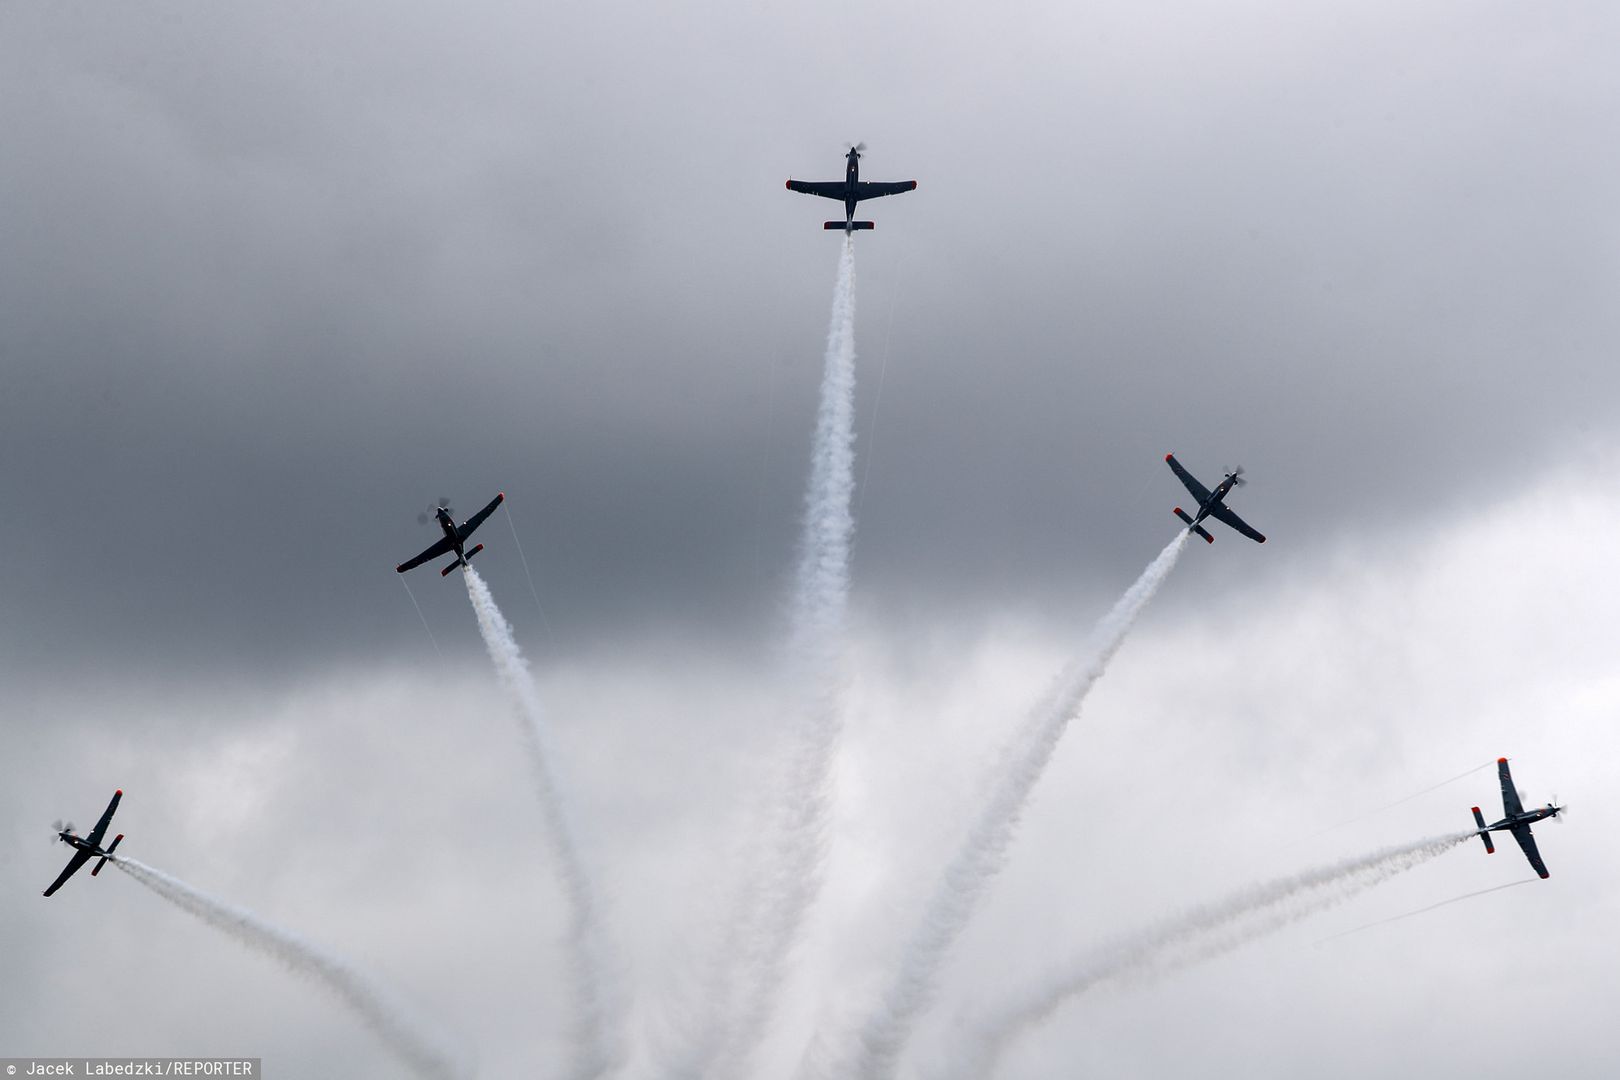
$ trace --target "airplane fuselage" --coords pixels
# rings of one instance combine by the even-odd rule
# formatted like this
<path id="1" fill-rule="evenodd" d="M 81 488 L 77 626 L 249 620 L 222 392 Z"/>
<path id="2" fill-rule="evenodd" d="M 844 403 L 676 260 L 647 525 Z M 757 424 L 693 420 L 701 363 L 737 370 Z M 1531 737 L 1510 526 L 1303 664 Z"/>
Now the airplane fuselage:
<path id="1" fill-rule="evenodd" d="M 451 548 L 457 554 L 458 558 L 464 558 L 464 547 L 452 516 L 442 508 L 436 508 L 435 513 L 437 521 L 445 535 L 451 541 Z"/>
<path id="2" fill-rule="evenodd" d="M 1519 814 L 1508 816 L 1491 825 L 1486 826 L 1485 831 L 1510 831 L 1514 828 L 1523 825 L 1529 825 L 1535 822 L 1556 816 L 1557 809 L 1549 805 L 1538 809 L 1525 811 Z"/>
<path id="3" fill-rule="evenodd" d="M 846 205 L 846 222 L 852 222 L 857 205 L 855 194 L 858 180 L 859 156 L 857 150 L 851 149 L 848 154 L 847 158 L 846 181 L 848 194 L 845 201 Z"/>
<path id="4" fill-rule="evenodd" d="M 1194 525 L 1200 523 L 1216 509 L 1224 505 L 1224 498 L 1233 488 L 1235 480 L 1232 476 L 1228 476 L 1212 491 L 1209 498 L 1201 503 L 1199 510 L 1194 519 Z"/>
<path id="5" fill-rule="evenodd" d="M 87 852 L 93 855 L 102 855 L 106 853 L 103 849 L 83 838 L 64 831 L 59 833 L 59 837 L 62 841 L 79 850 Z"/>

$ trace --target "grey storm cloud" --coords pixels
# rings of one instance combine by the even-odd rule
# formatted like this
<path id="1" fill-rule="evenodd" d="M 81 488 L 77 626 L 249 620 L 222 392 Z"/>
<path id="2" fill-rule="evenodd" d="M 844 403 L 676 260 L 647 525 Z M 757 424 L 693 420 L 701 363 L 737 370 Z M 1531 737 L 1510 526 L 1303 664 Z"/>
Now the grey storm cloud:
<path id="1" fill-rule="evenodd" d="M 1351 511 L 1366 521 L 1450 513 L 1504 479 L 1527 477 L 1615 419 L 1612 192 L 1613 14 L 1598 6 L 1550 14 L 1507 5 L 1365 6 L 1312 16 L 1280 6 L 1140 13 L 1134 7 L 886 8 L 850 4 L 806 11 L 745 6 L 457 9 L 13 6 L 3 16 L 5 258 L 0 263 L 1 437 L 17 531 L 8 651 L 22 670 L 86 649 L 139 664 L 300 668 L 315 656 L 395 653 L 414 632 L 387 569 L 417 545 L 413 514 L 442 494 L 469 506 L 505 489 L 560 623 L 593 640 L 651 621 L 748 641 L 775 620 L 791 557 L 834 244 L 817 231 L 824 206 L 781 189 L 782 177 L 836 175 L 842 138 L 868 140 L 868 175 L 920 178 L 918 192 L 883 202 L 861 247 L 859 591 L 898 611 L 979 613 L 1052 595 L 1096 600 L 1163 533 L 1176 489 L 1158 462 L 1171 449 L 1205 472 L 1247 464 L 1252 512 L 1289 548 L 1323 544 Z"/>

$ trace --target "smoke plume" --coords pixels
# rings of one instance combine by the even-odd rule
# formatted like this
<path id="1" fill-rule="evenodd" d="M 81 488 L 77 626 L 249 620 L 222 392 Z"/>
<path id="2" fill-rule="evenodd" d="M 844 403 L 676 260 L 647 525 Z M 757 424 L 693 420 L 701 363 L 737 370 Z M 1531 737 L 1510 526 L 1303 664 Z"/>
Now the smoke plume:
<path id="1" fill-rule="evenodd" d="M 800 1072 L 806 1075 L 854 1076 L 874 1080 L 892 1077 L 918 1016 L 932 1002 L 942 964 L 1003 864 L 1030 793 L 1043 773 L 1071 719 L 1077 715 L 1089 690 L 1100 678 L 1139 615 L 1172 570 L 1185 546 L 1187 533 L 1181 530 L 1097 625 L 1082 659 L 1063 674 L 1000 758 L 987 801 L 959 849 L 939 879 L 920 925 L 906 945 L 892 982 L 842 1061 L 830 1058 L 824 1047 L 813 1046 Z"/>
<path id="2" fill-rule="evenodd" d="M 706 986 L 711 1015 L 702 1020 L 672 1071 L 682 1077 L 744 1075 L 777 1005 L 791 950 L 822 884 L 830 806 L 829 778 L 841 732 L 844 685 L 842 662 L 853 537 L 855 344 L 855 271 L 853 242 L 846 236 L 838 263 L 790 615 L 788 659 L 793 680 L 793 730 L 786 760 L 777 768 L 767 800 L 760 808 L 762 827 L 752 842 L 745 873 Z"/>
<path id="3" fill-rule="evenodd" d="M 1416 841 L 1254 885 L 1215 902 L 1202 905 L 1049 970 L 1044 976 L 1028 981 L 1016 997 L 974 1021 L 955 1026 L 957 1042 L 941 1059 L 938 1080 L 984 1080 L 994 1074 L 997 1064 L 1014 1038 L 1048 1018 L 1060 1006 L 1097 986 L 1155 978 L 1226 953 L 1348 899 L 1444 853 L 1475 834 L 1466 832 Z"/>
<path id="4" fill-rule="evenodd" d="M 314 979 L 343 1001 L 416 1075 L 431 1080 L 456 1080 L 470 1074 L 459 1065 L 457 1054 L 427 1033 L 422 1022 L 411 1016 L 401 1003 L 342 959 L 287 930 L 266 922 L 251 912 L 218 899 L 140 861 L 120 855 L 112 857 L 112 864 L 152 891 L 240 943 L 276 959 L 293 971 Z"/>
<path id="5" fill-rule="evenodd" d="M 610 986 L 611 964 L 599 902 L 581 861 L 564 798 L 550 764 L 553 756 L 538 693 L 525 661 L 508 624 L 482 578 L 468 564 L 463 573 L 484 642 L 502 683 L 514 701 L 541 808 L 544 834 L 553 857 L 568 905 L 569 974 L 574 988 L 575 1014 L 570 1037 L 571 1049 L 564 1074 L 574 1080 L 601 1077 L 619 1065 L 623 1058 L 617 1000 Z"/>

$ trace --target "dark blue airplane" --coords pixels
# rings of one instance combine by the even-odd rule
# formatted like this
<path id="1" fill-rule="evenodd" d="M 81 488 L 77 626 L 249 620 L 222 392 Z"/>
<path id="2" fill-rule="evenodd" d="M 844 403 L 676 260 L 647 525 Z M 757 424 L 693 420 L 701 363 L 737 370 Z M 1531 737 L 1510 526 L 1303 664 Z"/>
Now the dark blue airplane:
<path id="1" fill-rule="evenodd" d="M 96 877 L 123 838 L 123 834 L 118 834 L 110 845 L 104 850 L 99 846 L 122 796 L 121 789 L 116 791 L 106 809 L 96 825 L 86 837 L 75 836 L 72 824 L 59 824 L 57 834 L 59 839 L 76 849 L 67 866 L 58 877 L 44 892 L 44 897 L 49 897 L 88 861 L 95 856 L 100 856 L 100 860 L 91 872 Z"/>
<path id="2" fill-rule="evenodd" d="M 1523 808 L 1519 794 L 1513 784 L 1507 758 L 1498 758 L 1498 769 L 1505 817 L 1491 825 L 1486 824 L 1478 806 L 1471 808 L 1481 838 L 1488 853 L 1494 853 L 1494 846 L 1489 833 L 1496 831 L 1509 831 L 1522 849 L 1530 864 L 1542 879 L 1550 876 L 1541 858 L 1530 826 L 1533 822 L 1555 817 L 1566 808 L 1549 803 L 1544 807 L 1527 811 Z"/>
<path id="3" fill-rule="evenodd" d="M 1242 479 L 1243 469 L 1239 466 L 1225 476 L 1213 491 L 1206 488 L 1185 469 L 1170 453 L 1164 460 L 1200 504 L 1196 516 L 1189 516 L 1179 505 L 1173 512 L 1188 525 L 1188 531 L 1195 533 L 1211 544 L 1214 538 L 1200 523 L 1208 517 L 1218 520 L 1258 543 L 1265 543 L 1266 537 L 1248 525 L 1224 504 L 1224 500 L 1233 488 L 1247 483 Z"/>
<path id="4" fill-rule="evenodd" d="M 457 558 L 441 570 L 441 576 L 446 576 L 457 567 L 467 565 L 472 557 L 484 549 L 481 543 L 470 549 L 464 549 L 465 541 L 504 500 L 504 493 L 499 493 L 492 501 L 462 524 L 457 526 L 448 507 L 443 505 L 436 506 L 432 515 L 445 534 L 442 538 L 419 554 L 396 567 L 396 572 L 403 573 L 433 558 L 454 551 Z M 428 519 L 425 514 L 419 519 L 425 524 Z"/>
<path id="5" fill-rule="evenodd" d="M 829 220 L 823 224 L 825 230 L 842 230 L 848 234 L 858 230 L 871 230 L 876 226 L 873 221 L 854 221 L 854 214 L 857 203 L 863 200 L 910 191 L 917 187 L 917 181 L 880 182 L 860 181 L 858 177 L 859 163 L 865 143 L 858 143 L 850 148 L 847 155 L 846 177 L 844 181 L 809 182 L 790 179 L 786 181 L 786 189 L 845 202 L 846 218 L 843 222 Z"/>

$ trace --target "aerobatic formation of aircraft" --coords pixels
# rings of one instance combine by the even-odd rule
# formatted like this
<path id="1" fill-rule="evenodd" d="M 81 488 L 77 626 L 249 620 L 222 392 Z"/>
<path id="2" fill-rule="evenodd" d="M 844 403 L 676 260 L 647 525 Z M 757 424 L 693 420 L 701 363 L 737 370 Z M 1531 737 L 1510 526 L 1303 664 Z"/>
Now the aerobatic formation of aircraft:
<path id="1" fill-rule="evenodd" d="M 442 538 L 419 554 L 396 567 L 396 572 L 403 573 L 427 561 L 453 551 L 457 558 L 441 570 L 441 576 L 447 576 L 453 569 L 467 564 L 469 560 L 483 549 L 484 545 L 480 543 L 469 550 L 464 547 L 466 540 L 504 500 L 504 493 L 499 493 L 491 502 L 459 526 L 455 525 L 451 510 L 443 505 L 436 506 L 433 515 L 445 534 Z"/>
<path id="2" fill-rule="evenodd" d="M 1197 516 L 1189 516 L 1179 505 L 1173 512 L 1188 525 L 1190 531 L 1213 544 L 1214 537 L 1199 524 L 1207 517 L 1213 517 L 1258 543 L 1265 543 L 1266 537 L 1250 526 L 1224 504 L 1224 500 L 1233 488 L 1245 484 L 1242 476 L 1244 471 L 1240 465 L 1226 475 L 1213 491 L 1208 490 L 1185 469 L 1171 454 L 1167 454 L 1165 460 L 1174 473 L 1199 502 Z"/>
<path id="3" fill-rule="evenodd" d="M 828 221 L 823 224 L 825 230 L 841 230 L 848 234 L 858 230 L 872 230 L 875 226 L 875 222 L 853 220 L 857 203 L 863 200 L 910 191 L 917 187 L 916 180 L 889 182 L 859 181 L 858 176 L 861 153 L 865 148 L 865 143 L 857 143 L 848 150 L 846 176 L 844 181 L 801 181 L 790 179 L 786 181 L 786 189 L 845 202 L 846 217 L 845 221 Z"/>
<path id="4" fill-rule="evenodd" d="M 97 876 L 123 838 L 123 834 L 118 834 L 105 850 L 99 847 L 123 794 L 121 789 L 116 791 L 103 814 L 87 837 L 75 836 L 72 824 L 60 825 L 57 834 L 58 838 L 76 849 L 68 864 L 58 877 L 42 894 L 48 898 L 93 857 L 100 856 L 100 860 L 92 871 L 92 876 Z"/>
<path id="5" fill-rule="evenodd" d="M 1504 814 L 1504 818 L 1490 825 L 1486 824 L 1478 806 L 1471 808 L 1481 838 L 1488 854 L 1495 850 L 1489 833 L 1496 831 L 1509 831 L 1520 846 L 1533 869 L 1545 880 L 1550 875 L 1542 860 L 1530 826 L 1534 822 L 1549 818 L 1556 818 L 1564 808 L 1550 802 L 1544 807 L 1526 811 L 1523 807 L 1519 794 L 1513 784 L 1507 757 L 1497 759 Z"/>

